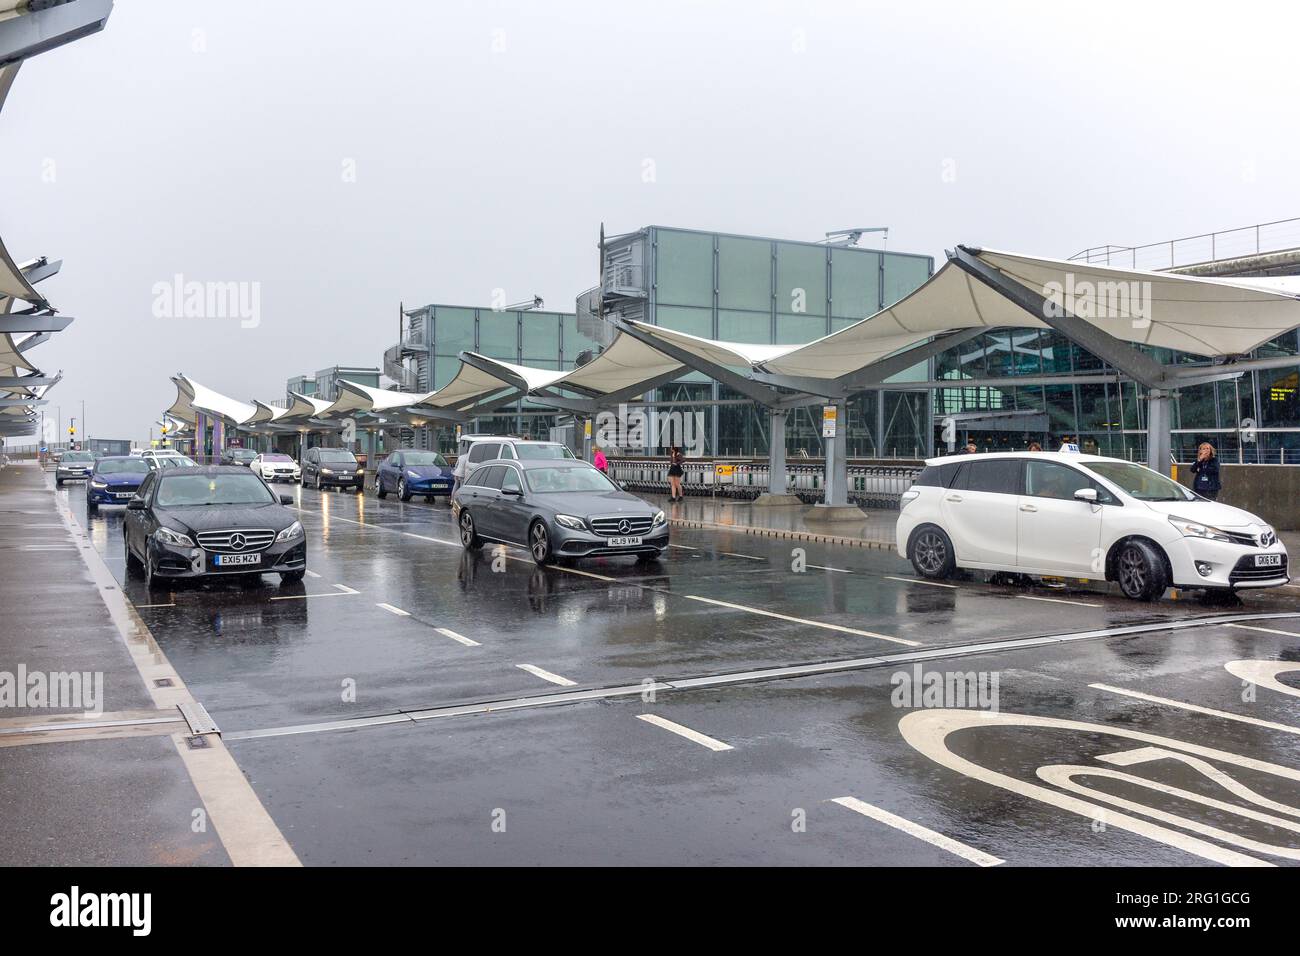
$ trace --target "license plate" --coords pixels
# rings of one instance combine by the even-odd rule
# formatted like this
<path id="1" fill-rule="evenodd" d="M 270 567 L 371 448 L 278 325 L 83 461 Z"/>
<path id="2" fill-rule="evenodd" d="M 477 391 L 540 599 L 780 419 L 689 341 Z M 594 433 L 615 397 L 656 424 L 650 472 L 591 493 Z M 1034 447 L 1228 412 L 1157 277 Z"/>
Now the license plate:
<path id="1" fill-rule="evenodd" d="M 1282 563 L 1282 556 L 1279 554 L 1260 554 L 1255 556 L 1255 567 L 1280 567 Z"/>
<path id="2" fill-rule="evenodd" d="M 621 537 L 612 537 L 608 539 L 608 546 L 613 547 L 623 547 L 638 546 L 642 544 L 643 539 L 639 536 L 625 536 Z"/>
<path id="3" fill-rule="evenodd" d="M 118 499 L 129 499 L 133 497 L 133 493 L 115 493 L 114 497 Z"/>
<path id="4" fill-rule="evenodd" d="M 253 565 L 260 564 L 261 553 L 249 553 L 247 554 L 219 554 L 215 556 L 214 563 L 218 566 L 222 566 Z"/>

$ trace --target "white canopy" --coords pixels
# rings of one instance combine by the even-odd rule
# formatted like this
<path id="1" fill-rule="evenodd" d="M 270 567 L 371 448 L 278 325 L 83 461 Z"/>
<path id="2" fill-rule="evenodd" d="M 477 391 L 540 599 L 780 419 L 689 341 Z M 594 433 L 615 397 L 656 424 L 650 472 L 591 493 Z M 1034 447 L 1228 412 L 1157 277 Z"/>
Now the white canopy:
<path id="1" fill-rule="evenodd" d="M 418 393 L 387 389 L 364 385 L 346 380 L 339 380 L 340 395 L 328 410 L 329 417 L 349 416 L 361 413 L 381 414 L 419 404 L 434 394 L 433 392 Z"/>
<path id="2" fill-rule="evenodd" d="M 619 334 L 607 348 L 590 362 L 567 373 L 557 384 L 562 387 L 572 386 L 602 394 L 620 391 L 684 368 L 680 363 L 630 335 Z"/>
<path id="3" fill-rule="evenodd" d="M 257 409 L 253 406 L 228 397 L 206 387 L 182 374 L 178 374 L 171 379 L 177 388 L 177 398 L 166 414 L 190 423 L 196 421 L 196 414 L 200 412 L 212 417 L 217 417 L 232 425 L 244 424 L 255 416 Z"/>

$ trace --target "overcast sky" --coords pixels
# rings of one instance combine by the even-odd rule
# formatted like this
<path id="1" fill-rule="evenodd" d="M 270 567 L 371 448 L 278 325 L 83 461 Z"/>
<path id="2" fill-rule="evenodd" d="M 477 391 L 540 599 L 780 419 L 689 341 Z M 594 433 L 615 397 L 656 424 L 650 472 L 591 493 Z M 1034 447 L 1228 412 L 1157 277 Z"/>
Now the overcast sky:
<path id="1" fill-rule="evenodd" d="M 1296 6 L 1271 3 L 945 3 L 575 2 L 119 0 L 105 32 L 27 62 L 0 117 L 0 235 L 17 261 L 45 253 L 66 263 L 42 291 L 76 323 L 31 354 L 38 366 L 66 375 L 48 397 L 66 419 L 86 402 L 90 436 L 141 439 L 176 394 L 167 377 L 179 371 L 240 400 L 280 398 L 286 377 L 337 364 L 377 365 L 397 334 L 398 302 L 486 304 L 497 287 L 513 302 L 540 293 L 550 308 L 572 311 L 575 294 L 597 283 L 595 242 L 602 219 L 611 235 L 654 223 L 807 240 L 847 226 L 889 226 L 888 248 L 936 255 L 958 241 L 1064 258 L 1092 244 L 1136 244 L 1299 215 L 1300 134 L 1294 121 Z M 260 319 L 157 317 L 154 288 L 179 274 L 187 281 L 260 283 Z"/>

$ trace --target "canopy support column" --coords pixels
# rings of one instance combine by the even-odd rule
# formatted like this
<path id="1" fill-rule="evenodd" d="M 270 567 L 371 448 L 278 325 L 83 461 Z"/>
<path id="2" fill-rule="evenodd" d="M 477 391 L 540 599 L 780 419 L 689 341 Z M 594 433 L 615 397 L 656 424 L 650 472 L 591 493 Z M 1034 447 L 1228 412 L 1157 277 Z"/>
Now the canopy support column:
<path id="1" fill-rule="evenodd" d="M 1170 474 L 1171 451 L 1172 403 L 1173 392 L 1161 389 L 1150 389 L 1147 398 L 1147 465 L 1152 469 L 1166 475 Z"/>
<path id="2" fill-rule="evenodd" d="M 755 506 L 764 506 L 801 505 L 802 503 L 797 496 L 788 493 L 786 458 L 785 430 L 789 411 L 783 408 L 770 408 L 769 413 L 769 479 L 767 491 L 754 501 Z"/>
<path id="3" fill-rule="evenodd" d="M 835 427 L 833 436 L 825 438 L 825 488 L 824 501 L 814 507 L 808 516 L 809 520 L 837 521 L 860 520 L 865 519 L 865 514 L 858 506 L 850 504 L 848 497 L 847 432 L 846 402 L 841 399 L 831 403 L 835 411 Z"/>

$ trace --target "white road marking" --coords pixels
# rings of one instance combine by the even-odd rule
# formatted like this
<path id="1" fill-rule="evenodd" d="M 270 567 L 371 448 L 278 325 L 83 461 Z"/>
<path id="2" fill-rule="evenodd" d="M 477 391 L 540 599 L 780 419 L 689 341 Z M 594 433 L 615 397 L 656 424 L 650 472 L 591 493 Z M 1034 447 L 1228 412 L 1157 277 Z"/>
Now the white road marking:
<path id="1" fill-rule="evenodd" d="M 306 576 L 313 578 L 319 578 L 322 576 L 318 573 L 310 570 L 305 571 Z"/>
<path id="2" fill-rule="evenodd" d="M 898 576 L 892 576 L 886 575 L 884 579 L 897 581 L 910 584 L 919 584 L 944 588 L 955 589 L 959 589 L 959 586 L 933 581 L 926 580 L 921 578 L 909 578 Z"/>
<path id="3" fill-rule="evenodd" d="M 677 723 L 653 714 L 636 715 L 638 719 L 656 726 L 678 735 L 716 752 L 726 751 L 734 749 L 731 745 L 727 744 Z"/>
<path id="4" fill-rule="evenodd" d="M 766 558 L 731 552 L 717 552 L 722 555 L 758 561 L 762 561 L 766 560 Z"/>
<path id="5" fill-rule="evenodd" d="M 1300 632 L 1295 632 L 1256 626 L 1230 623 L 1225 626 L 1280 635 L 1296 637 L 1300 637 Z"/>
<path id="6" fill-rule="evenodd" d="M 159 608 L 174 607 L 176 603 L 172 602 L 173 603 L 142 604 L 132 605 L 138 609 L 146 609 Z"/>
<path id="7" fill-rule="evenodd" d="M 998 866 L 1006 861 L 998 858 L 851 796 L 835 798 L 831 801 L 872 819 L 885 824 L 973 863 L 985 867 Z"/>
<path id="8" fill-rule="evenodd" d="M 404 610 L 389 604 L 380 602 L 375 605 L 398 616 L 410 616 L 410 613 Z"/>
<path id="9" fill-rule="evenodd" d="M 830 572 L 843 573 L 847 573 L 851 574 L 854 573 L 852 570 L 835 568 L 826 566 L 821 566 L 809 564 L 807 567 Z"/>
<path id="10" fill-rule="evenodd" d="M 410 537 L 427 541 L 457 547 L 462 547 L 461 542 L 441 539 L 409 532 L 397 532 Z M 371 525 L 371 527 L 376 527 L 383 528 L 383 526 Z M 395 530 L 385 528 L 382 530 Z"/>
<path id="11" fill-rule="evenodd" d="M 1290 673 L 1300 670 L 1300 663 L 1285 661 L 1238 660 L 1225 663 L 1224 667 L 1230 673 L 1244 681 L 1295 697 L 1300 697 L 1300 689 L 1281 682 L 1278 678 L 1279 674 Z"/>
<path id="12" fill-rule="evenodd" d="M 576 686 L 576 682 L 566 678 L 530 664 L 516 664 L 516 667 L 551 683 L 561 686 Z"/>
<path id="13" fill-rule="evenodd" d="M 1059 599 L 1025 595 L 1016 595 L 1018 599 L 1064 604 L 1088 607 L 1102 607 L 1103 604 L 1078 601 L 1066 599 Z"/>
<path id="14" fill-rule="evenodd" d="M 669 547 L 672 548 L 683 550 L 695 551 L 699 550 L 698 548 L 676 544 L 669 544 Z"/>
<path id="15" fill-rule="evenodd" d="M 1127 689 L 1099 683 L 1088 684 L 1091 688 L 1194 712 L 1262 727 L 1287 733 L 1300 734 L 1300 727 L 1296 727 L 1223 711 Z"/>
<path id="16" fill-rule="evenodd" d="M 339 584 L 332 585 L 338 590 L 334 592 L 294 595 L 272 596 L 270 600 L 275 601 L 326 597 L 349 596 L 360 594 L 360 592 L 345 585 Z"/>
<path id="17" fill-rule="evenodd" d="M 481 644 L 458 633 L 450 629 L 443 627 L 437 627 L 433 629 L 442 635 L 460 643 L 465 646 L 476 647 L 481 646 Z"/>
<path id="18" fill-rule="evenodd" d="M 903 639 L 875 632 L 785 615 L 779 613 L 695 595 L 684 595 L 689 599 L 754 614 L 814 627 L 862 636 L 875 638 L 908 646 L 920 646 L 920 642 Z"/>

